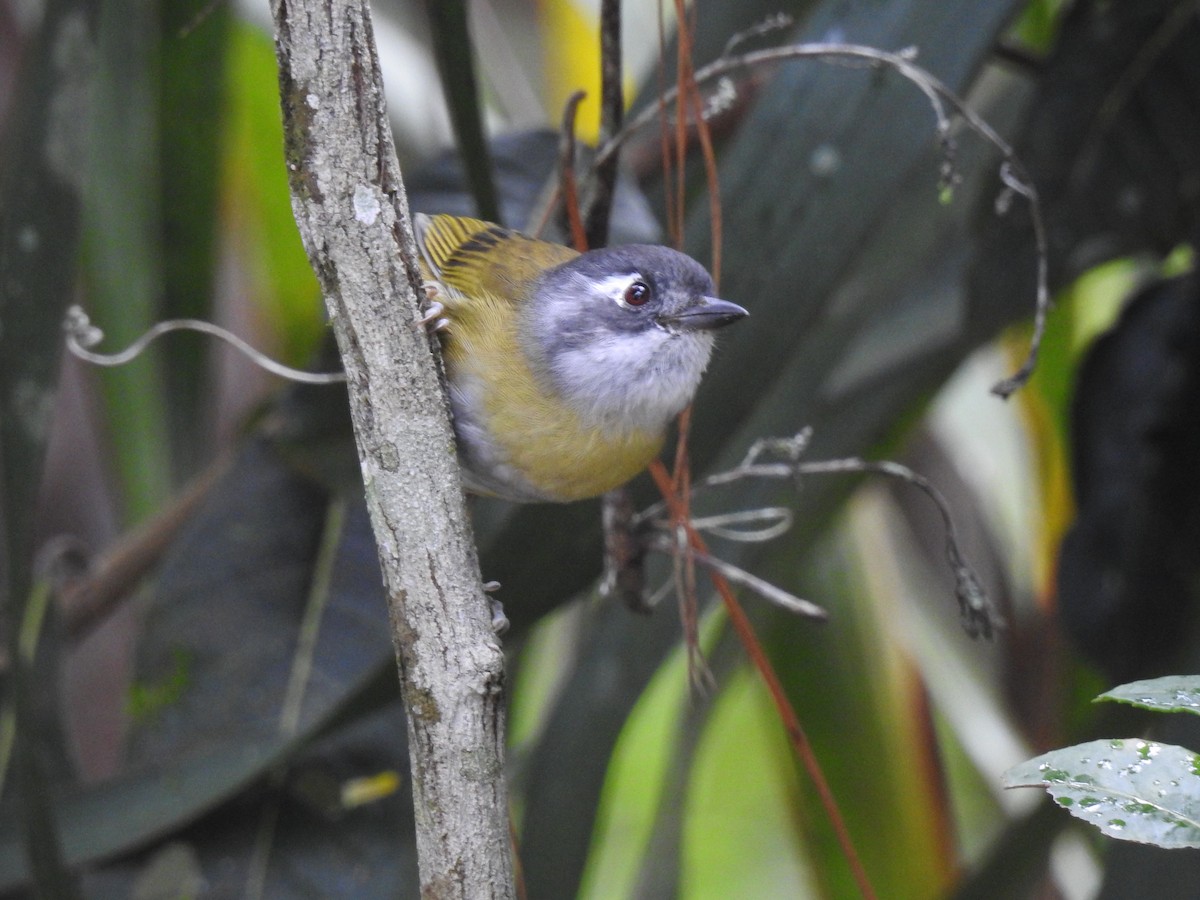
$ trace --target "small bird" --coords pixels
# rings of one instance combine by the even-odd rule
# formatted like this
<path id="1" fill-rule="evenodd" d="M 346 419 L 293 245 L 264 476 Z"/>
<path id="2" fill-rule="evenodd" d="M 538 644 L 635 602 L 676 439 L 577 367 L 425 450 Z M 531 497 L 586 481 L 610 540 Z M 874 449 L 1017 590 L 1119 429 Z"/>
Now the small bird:
<path id="1" fill-rule="evenodd" d="M 686 255 L 662 246 L 626 245 L 581 253 L 479 220 L 451 215 L 416 215 L 414 225 L 426 280 L 427 312 L 424 320 L 441 339 L 461 466 L 469 491 L 522 502 L 566 502 L 597 496 L 630 480 L 660 452 L 671 420 L 692 400 L 713 349 L 713 330 L 748 315 L 741 306 L 713 297 L 714 285 L 704 267 Z"/>

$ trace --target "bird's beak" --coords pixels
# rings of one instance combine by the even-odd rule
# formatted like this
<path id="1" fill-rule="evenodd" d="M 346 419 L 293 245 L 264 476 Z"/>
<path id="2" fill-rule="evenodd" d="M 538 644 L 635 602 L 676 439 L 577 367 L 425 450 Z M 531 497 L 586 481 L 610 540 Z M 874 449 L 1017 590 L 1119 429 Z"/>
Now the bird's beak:
<path id="1" fill-rule="evenodd" d="M 691 306 L 670 316 L 665 316 L 660 319 L 661 323 L 684 331 L 699 330 L 710 330 L 725 326 L 748 315 L 748 311 L 735 303 L 711 297 L 701 297 L 699 301 Z"/>

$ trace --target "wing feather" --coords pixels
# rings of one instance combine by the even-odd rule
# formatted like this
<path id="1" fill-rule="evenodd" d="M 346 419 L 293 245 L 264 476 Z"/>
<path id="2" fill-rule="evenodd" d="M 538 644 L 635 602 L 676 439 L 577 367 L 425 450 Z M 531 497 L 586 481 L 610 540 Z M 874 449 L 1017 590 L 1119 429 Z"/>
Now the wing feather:
<path id="1" fill-rule="evenodd" d="M 565 246 L 534 239 L 513 230 L 477 219 L 440 214 L 431 216 L 417 214 L 414 221 L 420 251 L 429 276 L 464 297 L 477 297 L 483 294 L 510 300 L 528 295 L 524 288 L 538 273 L 578 256 L 577 252 Z"/>

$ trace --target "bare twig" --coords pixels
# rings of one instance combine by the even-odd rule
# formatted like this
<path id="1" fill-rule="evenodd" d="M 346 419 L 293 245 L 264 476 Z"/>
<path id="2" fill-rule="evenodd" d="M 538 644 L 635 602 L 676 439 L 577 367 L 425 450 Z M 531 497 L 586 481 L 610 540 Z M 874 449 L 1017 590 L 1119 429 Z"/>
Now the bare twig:
<path id="1" fill-rule="evenodd" d="M 964 558 L 948 503 L 940 492 L 927 478 L 898 463 L 890 461 L 873 461 L 854 458 L 806 462 L 799 462 L 799 456 L 807 445 L 811 432 L 806 430 L 791 439 L 766 439 L 755 443 L 741 464 L 731 470 L 708 477 L 697 486 L 698 490 L 732 483 L 747 478 L 767 478 L 797 481 L 806 476 L 832 474 L 876 474 L 902 481 L 919 489 L 936 505 L 943 523 L 946 559 L 956 579 L 956 596 L 959 602 L 963 627 L 971 637 L 990 638 L 1003 623 L 1001 618 L 992 606 L 977 577 Z M 778 462 L 759 462 L 767 454 L 783 455 L 785 460 Z"/>
<path id="2" fill-rule="evenodd" d="M 601 115 L 600 138 L 603 143 L 619 132 L 623 121 L 624 105 L 622 80 L 621 21 L 620 0 L 602 0 L 600 20 L 601 68 Z M 607 245 L 612 202 L 617 178 L 618 158 L 615 153 L 603 164 L 595 167 L 591 194 L 584 216 L 588 248 L 598 248 Z"/>
<path id="3" fill-rule="evenodd" d="M 745 612 L 737 602 L 725 576 L 716 571 L 710 571 L 710 577 L 725 606 L 730 623 L 768 690 L 795 752 L 813 783 L 862 897 L 871 900 L 877 896 L 851 838 L 843 816 L 808 738 L 779 678 L 764 651 Z M 671 520 L 680 523 L 686 533 L 690 549 L 704 554 L 708 553 L 704 540 L 690 525 L 674 486 L 661 461 L 654 460 L 649 469 L 670 511 Z"/>
<path id="4" fill-rule="evenodd" d="M 62 621 L 67 635 L 74 641 L 81 640 L 132 596 L 138 584 L 157 564 L 180 531 L 192 518 L 215 484 L 229 470 L 230 456 L 221 455 L 196 476 L 172 502 L 133 531 L 123 536 L 96 559 L 90 561 L 86 570 L 79 576 L 67 579 L 59 592 Z"/>
<path id="5" fill-rule="evenodd" d="M 565 103 L 560 131 L 559 154 L 559 171 L 560 187 L 559 192 L 562 198 L 573 246 L 581 252 L 588 250 L 588 238 L 580 212 L 575 165 L 576 148 L 575 129 L 576 116 L 579 105 L 586 97 L 586 91 L 579 90 L 573 93 Z"/>
<path id="6" fill-rule="evenodd" d="M 622 487 L 606 493 L 601 499 L 602 529 L 604 540 L 604 574 L 601 584 L 602 596 L 615 595 L 630 609 L 636 612 L 649 612 L 652 606 L 645 601 L 645 576 L 644 567 L 645 549 L 638 539 L 633 523 L 635 518 L 631 496 L 627 487 Z"/>
<path id="7" fill-rule="evenodd" d="M 801 458 L 811 438 L 811 429 L 806 428 L 791 438 L 766 438 L 755 442 L 739 465 L 730 470 L 712 475 L 695 484 L 692 494 L 750 478 L 786 479 L 798 484 L 805 476 L 837 474 L 876 474 L 902 481 L 919 489 L 935 504 L 943 522 L 946 557 L 956 580 L 956 592 L 964 630 L 972 637 L 990 638 L 1004 624 L 962 552 L 948 503 L 938 489 L 925 477 L 900 464 L 889 461 L 872 461 L 855 458 L 802 462 Z M 716 518 L 717 528 L 722 528 L 730 521 L 776 521 L 760 533 L 734 534 L 735 539 L 767 540 L 784 531 L 790 523 L 776 507 L 739 512 Z M 649 507 L 636 517 L 635 526 L 662 519 L 670 504 L 666 499 Z M 710 519 L 691 521 L 690 526 L 695 532 L 705 528 L 718 534 Z M 661 544 L 652 544 L 657 549 L 663 549 Z M 762 461 L 766 457 L 773 457 L 772 461 Z"/>
<path id="8" fill-rule="evenodd" d="M 658 49 L 656 71 L 658 92 L 655 104 L 656 116 L 659 126 L 659 147 L 661 158 L 662 183 L 664 192 L 663 202 L 666 215 L 666 231 L 676 247 L 682 246 L 683 223 L 677 220 L 671 177 L 672 161 L 667 111 L 666 38 L 666 24 L 664 20 L 664 0 L 657 0 Z M 628 125 L 621 133 L 605 144 L 604 148 L 614 141 L 622 141 L 629 131 Z"/>
<path id="9" fill-rule="evenodd" d="M 127 364 L 143 353 L 150 343 L 166 333 L 177 331 L 192 331 L 212 336 L 228 343 L 265 371 L 296 382 L 311 384 L 329 384 L 345 382 L 346 377 L 344 372 L 312 373 L 292 368 L 275 361 L 231 332 L 210 322 L 194 319 L 178 319 L 158 322 L 122 351 L 111 354 L 96 353 L 90 349 L 103 341 L 103 332 L 91 323 L 89 318 L 80 306 L 70 306 L 63 324 L 68 350 L 76 357 L 92 364 L 105 367 L 117 367 Z"/>
<path id="10" fill-rule="evenodd" d="M 794 23 L 794 17 L 789 14 L 780 12 L 769 16 L 759 23 L 736 33 L 727 41 L 720 58 L 730 57 L 735 49 L 751 39 L 791 27 Z"/>
<path id="11" fill-rule="evenodd" d="M 761 597 L 788 612 L 823 621 L 828 618 L 828 613 L 820 606 L 797 596 L 741 568 L 708 553 L 684 546 L 680 547 L 678 542 L 661 535 L 651 540 L 649 547 L 656 551 L 677 557 L 681 554 L 690 554 L 694 561 L 722 575 L 731 582 L 752 591 Z"/>
<path id="12" fill-rule="evenodd" d="M 689 544 L 689 534 L 686 519 L 681 518 L 678 525 L 671 530 L 671 539 L 663 538 L 672 566 L 672 581 L 678 606 L 687 661 L 687 671 L 689 683 L 695 692 L 706 693 L 715 688 L 715 680 L 705 660 L 700 646 L 699 627 L 699 606 L 695 572 L 696 557 Z"/>
<path id="13" fill-rule="evenodd" d="M 992 606 L 973 570 L 967 565 L 959 548 L 959 542 L 948 503 L 938 489 L 925 477 L 900 464 L 889 461 L 871 461 L 854 458 L 807 463 L 791 467 L 790 477 L 818 474 L 877 474 L 907 483 L 921 490 L 936 506 L 943 522 L 946 558 L 956 579 L 956 595 L 959 602 L 963 629 L 972 637 L 991 638 L 996 630 L 1002 626 L 1002 619 Z M 753 467 L 760 470 L 766 467 Z"/>
<path id="14" fill-rule="evenodd" d="M 1005 160 L 1000 169 L 1001 179 L 1009 190 L 1024 197 L 1028 202 L 1037 256 L 1037 299 L 1029 351 L 1023 363 L 1013 375 L 993 385 L 992 392 L 1005 399 L 1025 384 L 1033 373 L 1045 331 L 1050 302 L 1048 283 L 1048 247 L 1043 214 L 1036 190 L 1031 181 L 1012 167 L 1011 161 Z M 1007 199 L 1004 194 L 997 201 L 997 209 L 1002 212 Z"/>
<path id="15" fill-rule="evenodd" d="M 674 193 L 675 209 L 674 219 L 678 230 L 671 235 L 674 245 L 681 250 L 685 217 L 686 189 L 686 173 L 685 169 L 686 155 L 687 122 L 686 101 L 687 93 L 695 84 L 692 68 L 691 47 L 692 24 L 689 20 L 687 7 L 683 0 L 674 0 L 677 23 L 676 39 L 678 44 L 677 53 L 675 94 L 673 99 L 676 104 L 676 119 L 674 131 L 674 156 L 671 169 L 664 169 L 664 178 L 673 173 L 676 181 Z M 602 165 L 603 161 L 598 154 L 595 164 Z"/>
<path id="16" fill-rule="evenodd" d="M 732 72 L 795 59 L 817 59 L 828 62 L 859 62 L 893 69 L 916 86 L 927 98 L 934 113 L 936 133 L 942 148 L 944 161 L 941 178 L 944 187 L 955 179 L 953 168 L 954 146 L 949 109 L 973 131 L 998 150 L 1002 158 L 1001 176 L 1006 194 L 1017 193 L 1028 201 L 1037 255 L 1035 327 L 1025 362 L 1014 375 L 996 384 L 992 392 L 1007 398 L 1027 381 L 1035 367 L 1050 301 L 1048 282 L 1048 251 L 1040 199 L 1036 188 L 1011 146 L 983 119 L 937 77 L 914 63 L 915 52 L 911 49 L 895 53 L 868 46 L 830 43 L 811 43 L 756 51 L 734 56 L 726 55 L 694 72 L 694 83 L 701 84 Z M 622 131 L 600 149 L 593 165 L 603 165 L 632 134 L 650 122 L 688 86 L 676 85 L 661 92 L 657 103 L 648 106 L 626 123 Z M 677 122 L 677 130 L 684 128 L 682 122 Z"/>
<path id="17" fill-rule="evenodd" d="M 692 519 L 692 525 L 696 530 L 741 543 L 762 543 L 773 539 L 787 532 L 792 527 L 795 517 L 793 511 L 785 507 L 765 507 L 756 509 L 738 511 Z M 743 526 L 749 524 L 759 524 L 757 529 L 734 528 L 730 526 Z"/>

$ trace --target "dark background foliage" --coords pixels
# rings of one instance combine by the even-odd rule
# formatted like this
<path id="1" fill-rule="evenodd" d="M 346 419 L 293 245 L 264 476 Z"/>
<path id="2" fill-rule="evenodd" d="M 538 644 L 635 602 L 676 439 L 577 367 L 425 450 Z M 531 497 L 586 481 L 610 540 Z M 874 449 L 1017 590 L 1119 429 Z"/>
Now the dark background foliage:
<path id="1" fill-rule="evenodd" d="M 1196 476 L 1197 289 L 1187 270 L 1200 198 L 1200 20 L 1193 2 L 801 1 L 697 5 L 695 61 L 715 58 L 732 35 L 782 10 L 797 24 L 759 42 L 835 40 L 906 49 L 1011 139 L 1042 195 L 1052 284 L 1059 301 L 1038 377 L 1006 408 L 985 387 L 1015 364 L 1033 304 L 1035 257 L 1024 201 L 998 215 L 998 155 L 967 132 L 955 133 L 957 185 L 943 197 L 932 115 L 923 95 L 893 72 L 805 60 L 748 73 L 714 126 L 724 224 L 721 292 L 753 313 L 726 335 L 696 404 L 690 445 L 697 472 L 733 466 L 756 439 L 815 428 L 810 457 L 898 455 L 933 479 L 950 498 L 970 555 L 1009 624 L 990 646 L 960 634 L 936 516 L 921 497 L 847 479 L 744 485 L 701 503 L 699 512 L 783 505 L 796 511 L 792 531 L 770 544 L 719 544 L 720 556 L 830 608 L 831 622 L 820 628 L 743 597 L 817 749 L 880 896 L 1080 896 L 1093 878 L 1102 896 L 1191 896 L 1193 856 L 1092 842 L 1056 882 L 1046 862 L 1075 824 L 1060 811 L 999 796 L 997 773 L 1022 753 L 1147 726 L 1127 712 L 1093 714 L 1084 700 L 1116 679 L 1195 670 Z M 0 831 L 0 885 L 18 894 L 35 878 L 47 896 L 227 896 L 409 896 L 416 885 L 403 733 L 384 607 L 338 388 L 280 388 L 199 339 L 178 337 L 122 371 L 97 373 L 61 357 L 60 324 L 66 304 L 80 298 L 117 347 L 158 319 L 188 314 L 223 322 L 294 363 L 319 357 L 319 302 L 289 218 L 269 39 L 240 11 L 224 5 L 51 1 L 38 14 L 0 3 L 0 136 L 3 140 L 0 308 L 0 555 L 8 640 Z M 672 602 L 643 617 L 595 596 L 600 544 L 597 504 L 517 508 L 481 502 L 476 510 L 485 577 L 500 581 L 511 622 L 513 814 L 528 897 L 855 896 L 828 827 L 719 614 L 707 614 L 703 634 L 717 689 L 688 698 Z M 482 95 L 506 133 L 490 147 L 502 217 L 522 227 L 554 172 L 555 135 L 521 131 L 520 80 L 534 74 L 560 93 L 573 73 L 540 70 L 542 59 L 598 52 L 563 26 L 564 5 L 511 2 L 472 5 Z M 411 202 L 418 210 L 471 211 L 454 157 L 429 158 L 438 128 L 420 68 L 404 70 L 392 98 Z M 646 239 L 666 219 L 657 127 L 628 143 L 613 239 Z M 397 32 L 442 54 L 442 71 L 463 72 L 463 17 L 449 16 L 432 42 L 419 5 L 395 2 L 374 10 L 386 63 Z M 44 550 L 62 537 L 101 577 L 62 580 L 44 625 Z M 711 261 L 710 220 L 698 155 L 691 154 L 685 248 Z M 659 82 L 651 65 L 633 106 L 651 103 Z"/>

